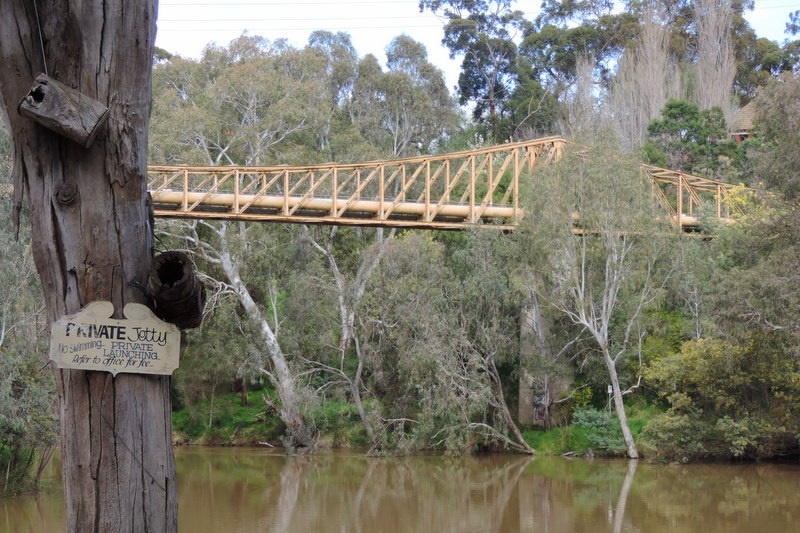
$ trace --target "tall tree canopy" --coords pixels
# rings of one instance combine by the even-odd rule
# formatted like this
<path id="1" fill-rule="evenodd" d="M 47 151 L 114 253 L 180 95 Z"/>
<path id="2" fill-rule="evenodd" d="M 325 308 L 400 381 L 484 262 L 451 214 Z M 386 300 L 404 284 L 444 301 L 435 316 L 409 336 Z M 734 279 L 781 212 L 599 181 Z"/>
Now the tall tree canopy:
<path id="1" fill-rule="evenodd" d="M 508 132 L 508 128 L 503 126 L 503 119 L 507 118 L 507 100 L 515 88 L 517 47 L 514 41 L 514 34 L 522 20 L 522 12 L 511 10 L 512 0 L 421 0 L 419 9 L 428 9 L 447 18 L 442 42 L 450 51 L 451 57 L 462 56 L 462 66 L 458 82 L 459 103 L 463 105 L 470 103 L 474 105 L 473 117 L 484 122 L 491 137 L 500 141 Z"/>

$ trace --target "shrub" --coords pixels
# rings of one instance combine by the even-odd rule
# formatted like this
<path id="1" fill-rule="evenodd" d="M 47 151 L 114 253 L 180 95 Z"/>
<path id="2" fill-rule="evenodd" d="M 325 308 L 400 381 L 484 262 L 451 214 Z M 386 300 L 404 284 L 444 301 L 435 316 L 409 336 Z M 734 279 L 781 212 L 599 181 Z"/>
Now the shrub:
<path id="1" fill-rule="evenodd" d="M 640 444 L 641 450 L 648 458 L 659 461 L 686 462 L 706 457 L 709 453 L 705 443 L 708 436 L 708 425 L 702 418 L 702 412 L 692 407 L 689 400 L 678 393 L 670 397 L 674 407 L 667 412 L 655 417 L 644 429 L 641 434 Z"/>
<path id="2" fill-rule="evenodd" d="M 624 454 L 626 449 L 617 417 L 611 412 L 588 407 L 576 408 L 573 414 L 573 426 L 585 430 L 585 436 L 594 450 L 601 453 L 615 455 Z"/>

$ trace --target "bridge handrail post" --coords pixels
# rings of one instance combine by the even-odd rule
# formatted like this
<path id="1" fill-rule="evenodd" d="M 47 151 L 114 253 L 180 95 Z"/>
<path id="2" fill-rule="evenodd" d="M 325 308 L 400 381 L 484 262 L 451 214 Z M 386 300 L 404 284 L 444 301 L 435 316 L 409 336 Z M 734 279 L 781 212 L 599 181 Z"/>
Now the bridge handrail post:
<path id="1" fill-rule="evenodd" d="M 338 210 L 338 167 L 334 166 L 332 174 L 332 183 L 331 187 L 332 191 L 332 199 L 330 214 L 332 217 L 336 217 Z"/>
<path id="2" fill-rule="evenodd" d="M 289 169 L 287 168 L 283 170 L 284 177 L 283 198 L 283 203 L 282 212 L 283 216 L 289 216 L 289 191 L 290 187 L 289 176 Z"/>
<path id="3" fill-rule="evenodd" d="M 677 203 L 676 201 L 677 209 L 677 219 L 678 227 L 681 228 L 683 227 L 682 223 L 683 209 L 683 185 L 684 179 L 682 173 L 679 173 L 677 183 Z"/>
<path id="4" fill-rule="evenodd" d="M 493 205 L 493 198 L 492 198 L 494 187 L 494 156 L 493 158 L 494 152 L 487 153 L 488 160 L 487 177 L 487 199 L 489 205 Z"/>
<path id="5" fill-rule="evenodd" d="M 450 184 L 451 186 L 451 167 L 450 162 L 452 161 L 448 158 L 443 161 L 444 167 L 445 175 L 443 195 L 442 200 L 446 203 L 450 202 L 451 189 Z"/>
<path id="6" fill-rule="evenodd" d="M 379 198 L 378 217 L 381 221 L 385 219 L 385 210 L 384 206 L 385 198 L 385 164 L 380 164 L 379 185 Z"/>
<path id="7" fill-rule="evenodd" d="M 431 181 L 430 164 L 429 158 L 425 163 L 425 213 L 424 217 L 426 221 L 431 221 L 430 196 Z"/>
<path id="8" fill-rule="evenodd" d="M 182 171 L 183 191 L 182 204 L 182 209 L 184 212 L 188 212 L 188 206 L 189 184 L 189 168 L 183 168 Z"/>
<path id="9" fill-rule="evenodd" d="M 239 184 L 240 176 L 240 171 L 238 167 L 234 171 L 234 188 L 233 207 L 232 205 L 234 214 L 239 214 L 240 210 L 240 182 Z"/>
<path id="10" fill-rule="evenodd" d="M 518 224 L 520 222 L 519 217 L 519 177 L 520 173 L 519 154 L 519 150 L 514 148 L 513 155 L 514 165 L 512 183 L 512 196 L 513 216 L 514 224 Z"/>
<path id="11" fill-rule="evenodd" d="M 470 193 L 469 204 L 469 217 L 470 223 L 475 223 L 475 190 L 476 180 L 475 155 L 470 155 L 471 167 Z"/>

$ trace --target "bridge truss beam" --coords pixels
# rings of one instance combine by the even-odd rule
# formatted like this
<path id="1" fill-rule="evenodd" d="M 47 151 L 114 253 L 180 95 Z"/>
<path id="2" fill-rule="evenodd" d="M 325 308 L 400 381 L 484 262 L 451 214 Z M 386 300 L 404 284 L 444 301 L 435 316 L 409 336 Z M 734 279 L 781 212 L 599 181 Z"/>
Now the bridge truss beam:
<path id="1" fill-rule="evenodd" d="M 560 158 L 565 142 L 562 138 L 552 137 L 482 149 L 448 154 L 354 164 L 330 164 L 306 166 L 239 167 L 149 166 L 148 184 L 157 217 L 271 221 L 311 224 L 457 229 L 479 224 L 501 228 L 517 226 L 522 216 L 519 201 L 519 180 L 523 173 L 530 175 L 536 166 Z"/>
<path id="2" fill-rule="evenodd" d="M 650 181 L 653 193 L 663 208 L 671 215 L 673 223 L 676 227 L 691 230 L 698 227 L 702 218 L 707 217 L 730 221 L 733 214 L 730 207 L 736 203 L 726 201 L 730 195 L 738 186 L 717 180 L 697 176 L 677 171 L 649 165 L 641 165 L 642 174 Z"/>

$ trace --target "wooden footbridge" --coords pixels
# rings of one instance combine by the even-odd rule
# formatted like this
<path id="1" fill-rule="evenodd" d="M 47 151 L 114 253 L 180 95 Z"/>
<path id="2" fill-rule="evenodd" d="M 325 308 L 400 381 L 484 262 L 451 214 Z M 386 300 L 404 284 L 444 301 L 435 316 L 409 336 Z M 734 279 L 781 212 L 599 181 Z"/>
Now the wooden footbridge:
<path id="1" fill-rule="evenodd" d="M 520 180 L 532 175 L 537 166 L 559 159 L 566 143 L 562 137 L 551 137 L 455 153 L 352 164 L 333 163 L 307 166 L 220 167 L 152 165 L 148 171 L 148 184 L 157 217 L 266 221 L 311 224 L 346 225 L 442 229 L 459 229 L 480 224 L 488 227 L 509 229 L 517 225 L 524 215 L 520 205 Z M 652 166 L 642 166 L 642 172 L 653 182 L 653 189 L 662 206 L 670 212 L 677 227 L 691 229 L 698 225 L 697 209 L 702 205 L 713 205 L 717 217 L 726 218 L 723 199 L 733 185 Z"/>
<path id="2" fill-rule="evenodd" d="M 504 229 L 516 227 L 524 215 L 520 202 L 520 181 L 532 176 L 536 166 L 560 159 L 566 142 L 562 137 L 551 137 L 455 153 L 352 164 L 329 163 L 320 165 L 251 167 L 175 166 L 153 165 L 148 168 L 148 185 L 157 217 L 193 219 L 219 219 L 319 224 L 443 229 L 460 229 L 476 225 Z M 724 200 L 734 185 L 644 164 L 641 172 L 652 182 L 654 195 L 671 216 L 676 227 L 691 231 L 698 227 L 700 206 L 705 206 L 703 212 L 722 219 L 729 217 Z"/>
<path id="3" fill-rule="evenodd" d="M 318 224 L 453 229 L 484 223 L 500 226 L 515 225 L 523 215 L 519 203 L 520 178 L 533 172 L 536 166 L 560 158 L 565 142 L 560 138 L 547 138 L 483 149 L 432 156 L 352 164 L 328 164 L 308 166 L 229 167 L 149 166 L 149 189 L 152 195 L 156 216 L 187 218 L 213 218 Z"/>

